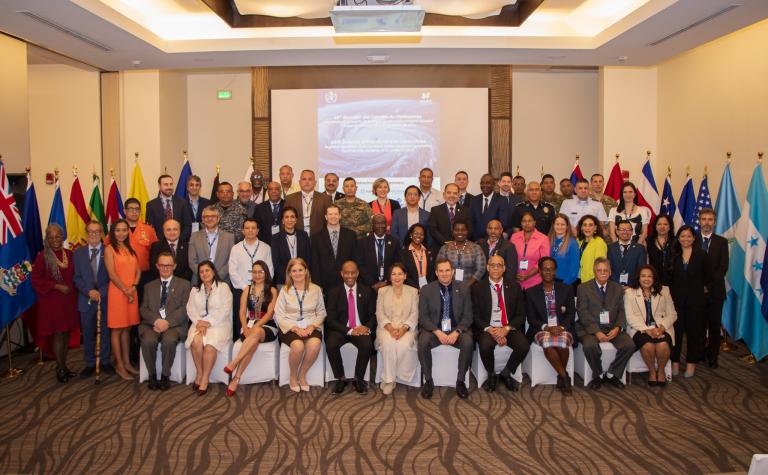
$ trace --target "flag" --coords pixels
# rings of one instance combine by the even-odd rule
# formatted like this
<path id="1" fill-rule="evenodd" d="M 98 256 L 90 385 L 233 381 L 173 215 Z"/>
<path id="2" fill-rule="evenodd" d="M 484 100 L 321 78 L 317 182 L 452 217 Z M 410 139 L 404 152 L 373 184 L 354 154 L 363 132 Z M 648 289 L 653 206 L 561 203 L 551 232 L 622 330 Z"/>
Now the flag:
<path id="1" fill-rule="evenodd" d="M 76 248 L 87 243 L 87 236 L 86 227 L 87 223 L 90 219 L 85 203 L 84 198 L 78 177 L 76 175 L 71 186 L 69 204 L 67 214 L 67 241 L 72 249 Z"/>
<path id="2" fill-rule="evenodd" d="M 584 178 L 584 177 L 580 168 L 579 159 L 577 158 L 575 163 L 570 177 L 570 181 L 572 182 L 573 186 L 575 186 L 577 181 Z"/>
<path id="3" fill-rule="evenodd" d="M 738 296 L 739 303 L 738 308 L 739 322 L 734 338 L 742 338 L 758 361 L 768 355 L 768 323 L 762 314 L 762 304 L 765 291 L 761 285 L 766 249 L 766 239 L 768 239 L 768 194 L 763 176 L 762 165 L 758 164 L 755 168 L 748 190 L 742 213 L 736 227 L 736 241 L 734 245 L 731 258 L 734 263 L 730 268 L 734 273 L 733 279 Z"/>
<path id="4" fill-rule="evenodd" d="M 661 207 L 659 210 L 659 214 L 665 214 L 671 218 L 676 230 L 679 229 L 683 225 L 683 221 L 677 211 L 677 207 L 675 204 L 675 197 L 672 193 L 672 185 L 669 181 L 671 176 L 667 175 L 667 177 L 664 181 L 664 190 L 661 195 Z"/>
<path id="5" fill-rule="evenodd" d="M 696 202 L 694 189 L 690 175 L 687 175 L 685 184 L 684 184 L 682 193 L 678 201 L 678 209 L 681 219 L 684 224 L 693 226 L 696 213 Z"/>
<path id="6" fill-rule="evenodd" d="M 766 250 L 765 255 L 763 261 L 763 265 L 761 279 L 761 287 L 763 290 L 762 295 L 763 299 L 762 304 L 762 311 L 764 319 L 768 322 L 768 295 L 766 295 L 765 289 L 768 289 L 768 246 L 766 246 Z"/>
<path id="7" fill-rule="evenodd" d="M 24 200 L 24 208 L 22 214 L 22 226 L 27 243 L 28 254 L 32 261 L 43 248 L 43 239 L 39 209 L 34 186 L 29 172 L 27 175 L 27 187 Z"/>
<path id="8" fill-rule="evenodd" d="M 219 175 L 219 171 L 217 168 L 217 172 L 215 177 L 214 180 L 210 197 L 211 204 L 215 204 L 218 200 L 216 194 L 220 181 Z"/>
<path id="9" fill-rule="evenodd" d="M 36 296 L 31 284 L 31 276 L 32 266 L 21 220 L 21 216 L 10 188 L 10 184 L 6 174 L 4 162 L 0 161 L 0 326 L 6 326 L 13 322 L 18 316 L 34 304 Z"/>
<path id="10" fill-rule="evenodd" d="M 727 164 L 724 171 L 717 197 L 715 209 L 717 216 L 715 233 L 721 235 L 729 241 L 729 255 L 735 247 L 736 226 L 741 214 L 741 210 L 735 190 L 729 164 Z M 742 268 L 733 269 L 734 262 L 732 258 L 729 262 L 729 270 L 726 276 L 726 299 L 724 305 L 722 317 L 722 324 L 730 335 L 734 336 L 738 326 L 738 297 L 733 281 L 734 275 L 742 273 Z"/>
<path id="11" fill-rule="evenodd" d="M 651 223 L 659 213 L 661 202 L 649 157 L 645 163 L 642 169 L 641 179 L 638 188 L 638 205 L 645 206 L 651 210 Z"/>
<path id="12" fill-rule="evenodd" d="M 59 180 L 56 177 L 55 184 L 54 198 L 51 209 L 49 214 L 48 225 L 55 223 L 59 225 L 62 229 L 64 241 L 66 242 L 67 236 L 67 231 L 62 199 Z"/>
<path id="13" fill-rule="evenodd" d="M 135 198 L 140 202 L 141 206 L 140 220 L 145 222 L 146 212 L 146 205 L 149 200 L 147 191 L 139 163 L 136 160 L 132 175 L 131 183 L 128 195 L 128 198 Z"/>
<path id="14" fill-rule="evenodd" d="M 693 224 L 696 233 L 700 233 L 699 218 L 699 214 L 702 209 L 708 208 L 712 208 L 712 203 L 708 185 L 708 179 L 705 174 L 699 188 L 698 196 L 696 200 Z"/>
<path id="15" fill-rule="evenodd" d="M 104 212 L 104 208 L 101 196 L 100 187 L 100 179 L 94 172 L 93 177 L 93 187 L 91 196 L 89 201 L 90 213 L 90 218 L 101 223 L 105 234 L 105 236 L 108 231 Z"/>
<path id="16" fill-rule="evenodd" d="M 113 176 L 111 180 L 109 193 L 107 201 L 107 205 L 105 218 L 108 226 L 114 222 L 125 217 L 123 209 L 123 204 L 121 196 Z"/>
<path id="17" fill-rule="evenodd" d="M 619 163 L 617 160 L 612 169 L 604 191 L 604 194 L 611 197 L 619 202 L 622 200 L 622 188 L 624 181 Z"/>
<path id="18" fill-rule="evenodd" d="M 180 175 L 178 179 L 174 195 L 181 198 L 186 201 L 188 197 L 186 185 L 189 177 L 192 176 L 192 171 L 189 162 L 185 159 Z"/>

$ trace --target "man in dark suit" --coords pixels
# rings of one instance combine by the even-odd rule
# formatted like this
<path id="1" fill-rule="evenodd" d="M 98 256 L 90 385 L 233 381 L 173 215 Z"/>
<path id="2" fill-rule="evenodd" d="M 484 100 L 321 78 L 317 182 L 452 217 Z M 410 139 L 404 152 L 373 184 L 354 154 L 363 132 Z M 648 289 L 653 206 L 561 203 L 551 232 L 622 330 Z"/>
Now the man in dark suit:
<path id="1" fill-rule="evenodd" d="M 280 231 L 280 216 L 286 202 L 281 198 L 281 188 L 279 182 L 270 182 L 267 186 L 267 193 L 268 199 L 257 205 L 254 211 L 254 216 L 257 221 L 258 227 L 260 231 L 259 238 L 261 241 L 271 245 L 271 240 L 272 236 Z"/>
<path id="2" fill-rule="evenodd" d="M 206 198 L 200 196 L 201 182 L 200 176 L 192 175 L 187 180 L 186 186 L 187 188 L 187 198 L 192 214 L 193 219 L 192 224 L 192 232 L 196 232 L 202 228 L 202 212 L 211 202 Z"/>
<path id="3" fill-rule="evenodd" d="M 329 292 L 325 325 L 325 336 L 326 350 L 336 382 L 333 390 L 333 394 L 341 394 L 347 384 L 340 349 L 346 343 L 352 343 L 357 349 L 357 355 L 353 385 L 358 393 L 367 393 L 367 384 L 365 380 L 365 373 L 373 353 L 376 323 L 375 308 L 375 295 L 371 288 L 358 281 L 359 272 L 357 264 L 349 259 L 342 264 L 341 275 L 344 283 L 334 288 Z"/>
<path id="4" fill-rule="evenodd" d="M 611 273 L 610 280 L 620 284 L 625 288 L 629 286 L 636 286 L 638 279 L 638 274 L 639 268 L 647 263 L 647 254 L 644 246 L 643 246 L 632 241 L 633 231 L 633 224 L 628 221 L 621 221 L 617 226 L 617 231 L 618 241 L 612 243 L 608 245 L 607 256 L 611 265 Z"/>
<path id="5" fill-rule="evenodd" d="M 459 192 L 458 203 L 462 206 L 469 206 L 474 197 L 471 193 L 468 193 L 467 188 L 468 190 L 469 179 L 468 174 L 463 170 L 461 170 L 456 173 L 454 178 L 454 182 L 459 188 Z"/>
<path id="6" fill-rule="evenodd" d="M 593 373 L 593 380 L 587 385 L 592 389 L 599 389 L 604 381 L 618 388 L 623 388 L 622 377 L 627 364 L 635 350 L 635 346 L 631 338 L 623 330 L 627 325 L 624 306 L 624 290 L 621 285 L 608 279 L 611 273 L 610 262 L 605 258 L 595 258 L 594 267 L 595 278 L 581 284 L 577 290 L 577 312 L 579 319 L 576 323 L 576 333 L 583 346 L 585 357 Z M 605 373 L 602 367 L 600 342 L 611 342 L 617 351 L 616 357 Z"/>
<path id="7" fill-rule="evenodd" d="M 434 383 L 432 379 L 432 349 L 440 345 L 450 345 L 460 350 L 456 387 L 457 395 L 464 400 L 469 394 L 465 382 L 465 378 L 471 362 L 474 345 L 471 328 L 473 320 L 471 296 L 469 288 L 454 281 L 455 270 L 449 259 L 437 259 L 436 267 L 437 280 L 421 288 L 419 303 L 419 321 L 420 329 L 417 346 L 418 355 L 425 381 L 421 393 L 423 398 L 428 399 L 432 397 Z"/>
<path id="8" fill-rule="evenodd" d="M 518 256 L 515 246 L 502 237 L 503 230 L 501 221 L 495 219 L 488 222 L 486 229 L 487 238 L 482 238 L 476 242 L 481 248 L 485 256 L 487 261 L 493 256 L 500 256 L 504 259 L 505 267 L 504 277 L 507 281 L 516 282 L 516 271 L 518 268 Z"/>
<path id="9" fill-rule="evenodd" d="M 512 376 L 529 351 L 529 343 L 522 330 L 525 322 L 524 295 L 520 286 L 515 280 L 504 280 L 505 262 L 500 255 L 492 255 L 487 263 L 488 276 L 472 285 L 471 291 L 474 319 L 474 329 L 482 362 L 489 376 L 483 387 L 489 392 L 495 391 L 497 383 L 494 351 L 497 346 L 507 346 L 513 350 L 499 376 L 509 391 L 517 391 L 519 385 Z"/>
<path id="10" fill-rule="evenodd" d="M 432 207 L 428 222 L 429 231 L 432 238 L 432 246 L 436 253 L 443 245 L 447 241 L 452 240 L 452 229 L 454 221 L 460 220 L 468 224 L 469 231 L 469 235 L 472 235 L 471 217 L 469 212 L 469 208 L 458 204 L 459 189 L 457 185 L 453 183 L 445 184 L 443 195 L 445 203 Z"/>
<path id="11" fill-rule="evenodd" d="M 326 209 L 331 203 L 330 197 L 326 194 L 315 191 L 315 187 L 316 181 L 314 172 L 310 170 L 302 170 L 300 177 L 300 191 L 288 195 L 285 199 L 285 205 L 295 208 L 298 212 L 296 228 L 305 231 L 311 236 L 316 233 L 323 230 L 325 226 L 325 213 Z"/>
<path id="12" fill-rule="evenodd" d="M 702 249 L 707 253 L 707 262 L 711 278 L 710 284 L 706 289 L 706 309 L 705 314 L 707 333 L 706 357 L 710 368 L 715 369 L 719 366 L 718 361 L 721 339 L 720 331 L 723 305 L 726 297 L 725 284 L 725 278 L 729 265 L 729 252 L 727 239 L 714 233 L 716 217 L 715 211 L 710 208 L 705 208 L 699 211 L 699 221 L 701 232 Z"/>
<path id="13" fill-rule="evenodd" d="M 78 309 L 80 316 L 83 341 L 85 367 L 81 373 L 81 377 L 91 377 L 95 372 L 96 358 L 95 354 L 97 305 L 101 307 L 99 364 L 101 371 L 115 372 L 111 365 L 110 336 L 107 324 L 107 301 L 109 278 L 104 262 L 104 247 L 102 243 L 103 228 L 101 224 L 95 221 L 91 221 L 86 225 L 87 237 L 87 245 L 78 248 L 73 252 L 74 272 L 74 284 L 78 291 Z"/>
<path id="14" fill-rule="evenodd" d="M 189 281 L 192 277 L 192 272 L 188 263 L 189 243 L 180 240 L 180 224 L 174 219 L 166 221 L 163 225 L 163 234 L 160 240 L 152 244 L 150 248 L 150 273 L 152 278 L 155 279 L 159 276 L 156 264 L 158 256 L 163 252 L 170 252 L 174 257 L 176 265 L 173 275 Z"/>
<path id="15" fill-rule="evenodd" d="M 386 217 L 381 214 L 372 216 L 372 232 L 358 241 L 358 249 L 357 254 L 360 267 L 360 279 L 365 285 L 370 286 L 376 291 L 380 288 L 387 285 L 388 277 L 388 271 L 394 262 L 399 262 L 401 245 L 399 240 L 394 236 L 386 234 Z"/>
<path id="16" fill-rule="evenodd" d="M 150 390 L 167 390 L 170 386 L 170 372 L 174 361 L 177 344 L 186 338 L 188 319 L 186 308 L 191 288 L 189 281 L 173 276 L 175 265 L 173 255 L 169 252 L 163 252 L 158 257 L 156 265 L 160 278 L 151 281 L 145 285 L 144 296 L 140 310 L 141 320 L 139 328 L 143 358 L 149 375 L 148 386 Z M 162 372 L 160 381 L 158 382 L 156 371 L 157 344 L 159 343 L 162 361 Z"/>
<path id="17" fill-rule="evenodd" d="M 323 221 L 328 223 L 311 237 L 311 250 L 312 254 L 311 263 L 311 270 L 312 281 L 321 287 L 326 298 L 330 290 L 342 283 L 340 271 L 343 263 L 348 260 L 356 261 L 356 253 L 357 241 L 355 232 L 340 225 L 340 212 L 337 205 L 333 204 L 327 207 L 325 216 Z"/>
<path id="18" fill-rule="evenodd" d="M 330 172 L 332 173 L 327 173 L 324 177 L 325 193 L 330 199 L 332 204 L 338 200 L 345 197 L 345 194 L 338 191 L 339 182 L 339 178 L 337 174 Z"/>
<path id="19" fill-rule="evenodd" d="M 481 194 L 476 196 L 469 204 L 470 212 L 475 232 L 475 238 L 484 238 L 488 236 L 486 230 L 489 222 L 493 220 L 497 220 L 501 222 L 503 227 L 507 225 L 509 214 L 509 206 L 507 200 L 505 200 L 497 193 L 493 191 L 495 183 L 493 176 L 489 174 L 485 174 L 481 177 L 480 184 Z"/>
<path id="20" fill-rule="evenodd" d="M 159 193 L 157 197 L 149 201 L 146 206 L 146 222 L 154 228 L 158 236 L 162 234 L 162 224 L 169 219 L 175 219 L 181 224 L 181 240 L 188 242 L 191 234 L 193 218 L 191 207 L 187 201 L 174 195 L 174 186 L 173 179 L 170 175 L 164 174 L 158 178 L 158 189 Z"/>

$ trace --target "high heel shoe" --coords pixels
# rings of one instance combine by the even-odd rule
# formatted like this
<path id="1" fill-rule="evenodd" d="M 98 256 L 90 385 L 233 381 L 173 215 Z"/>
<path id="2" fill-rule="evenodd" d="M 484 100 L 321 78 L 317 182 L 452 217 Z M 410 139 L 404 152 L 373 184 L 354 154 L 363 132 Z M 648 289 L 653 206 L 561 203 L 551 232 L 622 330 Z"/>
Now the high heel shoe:
<path id="1" fill-rule="evenodd" d="M 61 383 L 66 383 L 68 380 L 67 371 L 64 369 L 57 369 L 56 372 L 56 376 L 57 380 Z"/>
<path id="2" fill-rule="evenodd" d="M 192 388 L 193 392 L 195 392 L 199 390 L 200 385 L 198 383 L 194 382 L 193 381 Z"/>
<path id="3" fill-rule="evenodd" d="M 296 393 L 300 393 L 301 391 L 301 387 L 297 385 L 298 386 L 294 386 L 289 384 L 289 387 L 292 392 Z"/>
<path id="4" fill-rule="evenodd" d="M 197 392 L 198 396 L 203 396 L 207 394 L 208 390 L 207 386 L 205 389 L 198 389 Z"/>
<path id="5" fill-rule="evenodd" d="M 234 370 L 232 367 L 231 369 L 228 365 L 223 368 L 223 369 L 226 374 L 232 374 Z"/>
<path id="6" fill-rule="evenodd" d="M 234 390 L 227 387 L 226 394 L 227 397 L 231 397 L 235 394 L 236 388 Z M 240 378 L 238 377 L 233 377 L 230 383 L 230 385 L 235 382 L 239 382 Z"/>
<path id="7" fill-rule="evenodd" d="M 300 385 L 300 390 L 305 392 L 309 392 L 310 390 L 310 386 L 308 385 Z"/>

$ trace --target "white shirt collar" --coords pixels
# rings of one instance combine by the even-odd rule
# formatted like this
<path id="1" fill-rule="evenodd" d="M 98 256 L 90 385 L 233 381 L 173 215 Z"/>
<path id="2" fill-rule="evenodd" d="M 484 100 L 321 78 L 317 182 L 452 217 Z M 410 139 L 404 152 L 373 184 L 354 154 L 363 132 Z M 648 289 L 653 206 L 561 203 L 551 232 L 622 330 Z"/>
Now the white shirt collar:
<path id="1" fill-rule="evenodd" d="M 93 246 L 89 245 L 89 251 L 95 249 L 101 251 L 103 244 L 101 243 L 97 244 L 99 245 Z"/>
<path id="2" fill-rule="evenodd" d="M 713 233 L 711 233 L 707 235 L 706 235 L 702 233 L 702 235 L 701 233 L 702 238 L 707 238 L 707 239 L 711 238 Z"/>
<path id="3" fill-rule="evenodd" d="M 497 285 L 499 285 L 503 286 L 503 276 L 498 282 L 494 282 L 489 276 L 489 281 L 491 286 L 494 287 Z"/>
<path id="4" fill-rule="evenodd" d="M 161 282 L 166 282 L 170 284 L 171 280 L 173 279 L 173 275 L 172 275 L 166 279 L 162 278 L 162 277 L 160 278 Z"/>
<path id="5" fill-rule="evenodd" d="M 329 232 L 336 231 L 340 231 L 341 226 L 340 225 L 331 226 L 333 225 L 328 224 L 327 227 L 329 231 Z"/>
<path id="6" fill-rule="evenodd" d="M 211 231 L 205 228 L 205 232 L 209 235 L 213 235 L 218 234 L 218 227 Z"/>
<path id="7" fill-rule="evenodd" d="M 349 287 L 346 283 L 344 284 L 345 288 L 345 292 L 348 293 L 351 289 L 356 296 L 356 294 L 357 284 L 355 283 L 356 284 L 352 287 Z"/>
<path id="8" fill-rule="evenodd" d="M 178 246 L 179 241 L 178 239 L 173 241 L 168 241 L 169 246 L 172 245 L 176 246 L 177 248 Z"/>

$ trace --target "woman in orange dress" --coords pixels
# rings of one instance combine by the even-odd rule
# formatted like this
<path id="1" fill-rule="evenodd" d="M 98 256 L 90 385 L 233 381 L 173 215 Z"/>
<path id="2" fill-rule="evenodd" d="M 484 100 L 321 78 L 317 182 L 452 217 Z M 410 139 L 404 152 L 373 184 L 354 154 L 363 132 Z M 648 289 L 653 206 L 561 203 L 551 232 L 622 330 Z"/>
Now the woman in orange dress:
<path id="1" fill-rule="evenodd" d="M 139 264 L 136 253 L 131 246 L 129 238 L 129 228 L 127 220 L 119 219 L 112 224 L 109 234 L 109 246 L 105 248 L 104 260 L 110 279 L 108 294 L 108 325 L 110 329 L 112 352 L 115 358 L 116 372 L 124 379 L 129 380 L 138 375 L 138 371 L 129 363 L 129 338 L 130 328 L 139 323 L 137 286 L 141 275 Z"/>

